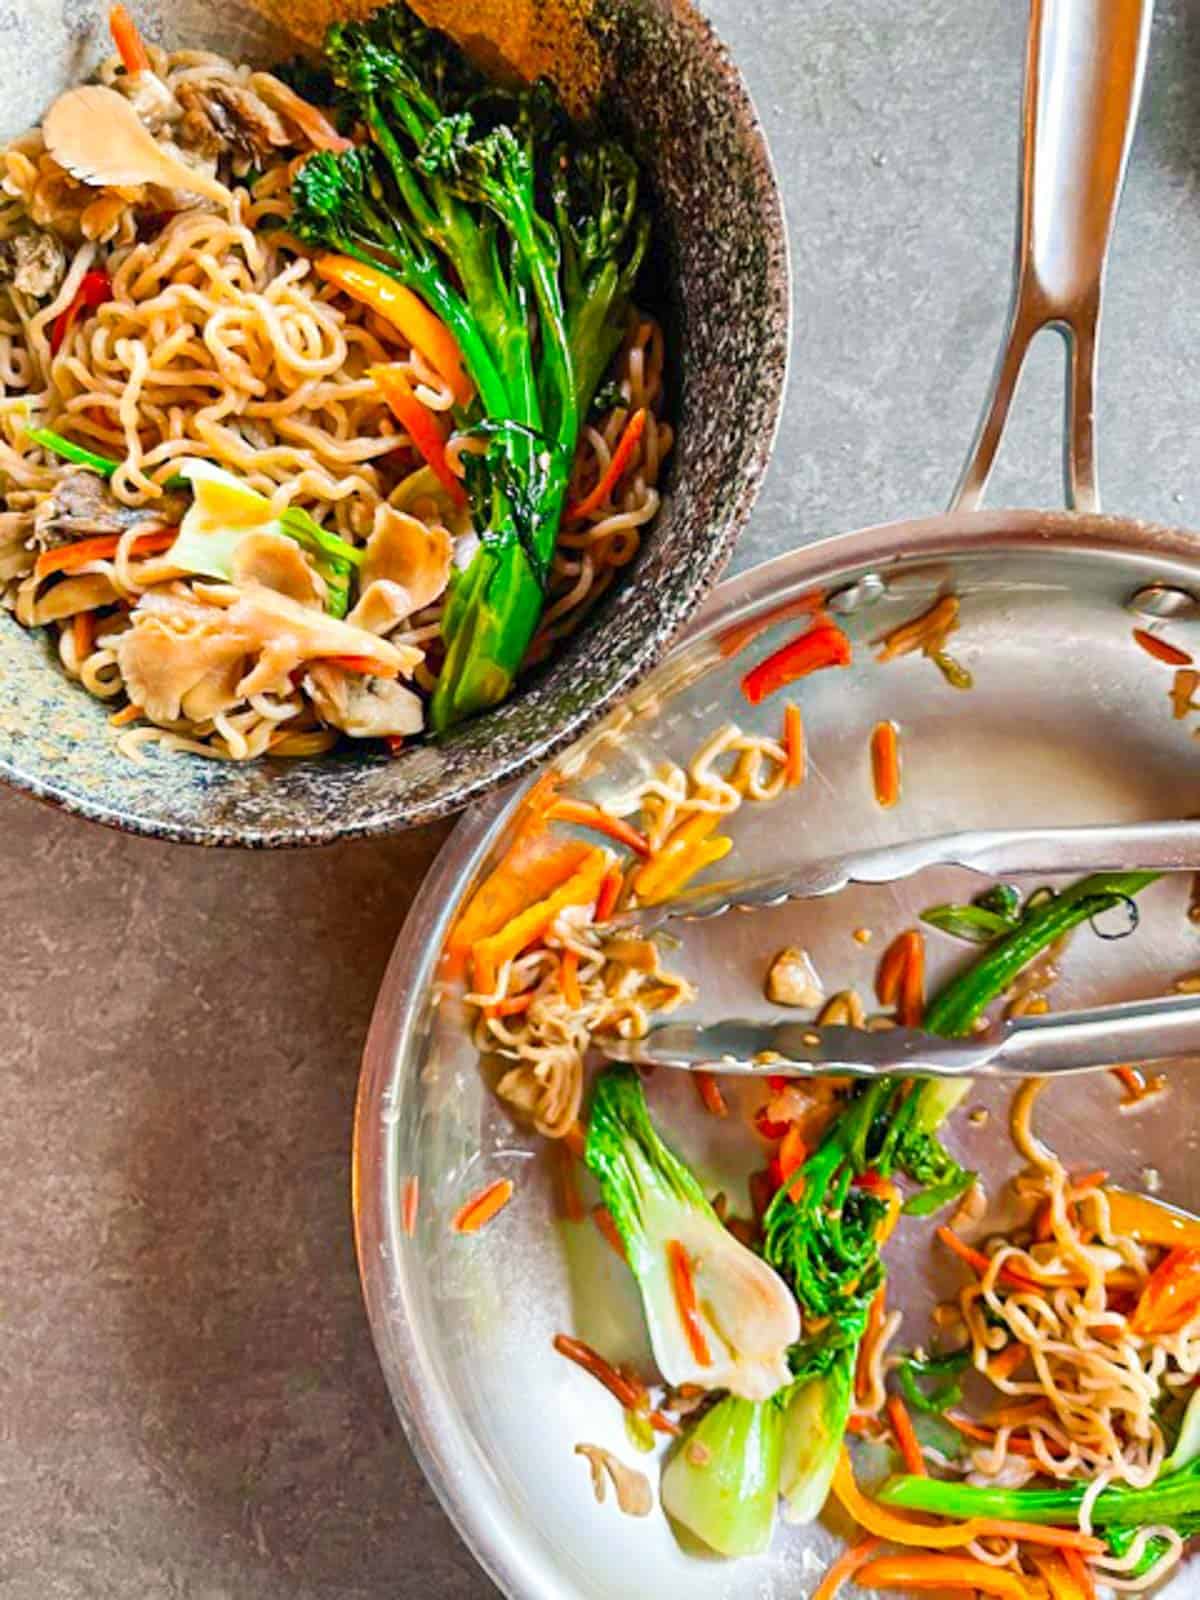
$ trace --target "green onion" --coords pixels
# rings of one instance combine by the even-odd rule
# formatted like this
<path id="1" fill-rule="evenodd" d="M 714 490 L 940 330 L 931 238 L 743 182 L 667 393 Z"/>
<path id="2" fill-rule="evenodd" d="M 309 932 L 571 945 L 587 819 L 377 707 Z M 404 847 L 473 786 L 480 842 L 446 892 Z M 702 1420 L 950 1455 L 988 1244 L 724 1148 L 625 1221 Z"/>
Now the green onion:
<path id="1" fill-rule="evenodd" d="M 28 437 L 42 448 L 66 460 L 91 469 L 106 479 L 110 479 L 120 465 L 119 461 L 104 456 L 72 441 L 49 429 L 37 428 L 28 431 Z M 184 490 L 190 487 L 186 479 L 176 474 L 165 480 L 164 487 L 173 490 Z"/>

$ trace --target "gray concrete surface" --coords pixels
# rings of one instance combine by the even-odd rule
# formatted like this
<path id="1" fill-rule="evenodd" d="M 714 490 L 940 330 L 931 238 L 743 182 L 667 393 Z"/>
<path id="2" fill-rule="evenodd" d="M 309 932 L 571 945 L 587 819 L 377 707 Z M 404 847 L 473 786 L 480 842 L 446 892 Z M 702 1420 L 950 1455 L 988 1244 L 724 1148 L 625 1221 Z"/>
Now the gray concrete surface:
<path id="1" fill-rule="evenodd" d="M 297 856 L 202 855 L 107 833 L 0 794 L 0 879 L 4 886 L 5 955 L 0 993 L 0 1157 L 8 1212 L 0 1243 L 0 1594 L 6 1600 L 403 1600 L 492 1594 L 431 1497 L 393 1419 L 360 1307 L 348 1228 L 347 1156 L 357 1057 L 386 954 L 440 833 Z M 768 488 L 737 560 L 744 565 L 828 532 L 940 507 L 951 488 L 984 391 L 1006 302 L 1024 7 L 1006 0 L 710 0 L 709 11 L 743 63 L 773 141 L 789 208 L 795 261 L 796 339 L 790 399 Z M 1200 318 L 1196 288 L 1200 258 L 1200 12 L 1178 0 L 1159 0 L 1147 104 L 1113 261 L 1102 358 L 1101 475 L 1108 508 L 1200 525 Z M 1001 465 L 995 502 L 1052 503 L 1058 492 L 1058 346 L 1038 350 Z"/>

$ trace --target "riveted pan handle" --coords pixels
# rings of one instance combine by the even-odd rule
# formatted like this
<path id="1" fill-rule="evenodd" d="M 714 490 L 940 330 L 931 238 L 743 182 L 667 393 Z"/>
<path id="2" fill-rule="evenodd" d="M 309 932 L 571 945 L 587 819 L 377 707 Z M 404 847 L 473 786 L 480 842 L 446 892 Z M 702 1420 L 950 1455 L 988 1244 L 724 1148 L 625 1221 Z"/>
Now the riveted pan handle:
<path id="1" fill-rule="evenodd" d="M 1063 334 L 1067 352 L 1064 469 L 1065 499 L 1070 509 L 1099 510 L 1094 431 L 1096 348 L 1105 262 L 1140 103 L 1154 0 L 1032 0 L 1024 96 L 1019 225 L 1014 291 L 1005 338 L 989 398 L 950 509 L 972 510 L 980 506 L 1029 344 L 1036 333 L 1049 325 Z"/>

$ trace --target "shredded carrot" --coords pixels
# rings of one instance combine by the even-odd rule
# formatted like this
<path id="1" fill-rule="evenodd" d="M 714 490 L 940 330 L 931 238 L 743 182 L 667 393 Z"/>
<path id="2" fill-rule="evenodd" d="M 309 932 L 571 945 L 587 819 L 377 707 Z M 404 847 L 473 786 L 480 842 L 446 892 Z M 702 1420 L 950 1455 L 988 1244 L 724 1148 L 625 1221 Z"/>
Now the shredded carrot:
<path id="1" fill-rule="evenodd" d="M 108 722 L 111 727 L 121 727 L 137 721 L 144 716 L 143 707 L 131 703 L 109 716 Z"/>
<path id="2" fill-rule="evenodd" d="M 828 1570 L 810 1600 L 835 1600 L 843 1583 L 856 1574 L 861 1567 L 868 1561 L 881 1542 L 876 1536 L 868 1536 L 846 1550 Z"/>
<path id="3" fill-rule="evenodd" d="M 999 1600 L 1034 1600 L 1036 1591 L 1018 1574 L 970 1558 L 940 1555 L 906 1554 L 875 1559 L 862 1566 L 856 1574 L 856 1582 L 861 1588 L 911 1591 L 952 1588 L 995 1597 Z"/>
<path id="4" fill-rule="evenodd" d="M 598 924 L 606 922 L 614 910 L 620 898 L 624 883 L 623 875 L 620 869 L 614 866 L 607 871 L 601 885 L 594 912 L 594 921 Z"/>
<path id="5" fill-rule="evenodd" d="M 97 619 L 94 611 L 83 611 L 75 614 L 72 619 L 72 641 L 77 665 L 81 663 L 93 652 Z"/>
<path id="6" fill-rule="evenodd" d="M 948 1226 L 940 1226 L 936 1231 L 936 1237 L 980 1277 L 985 1276 L 991 1266 L 987 1256 L 966 1243 Z"/>
<path id="7" fill-rule="evenodd" d="M 108 18 L 110 32 L 115 47 L 126 72 L 132 77 L 150 69 L 151 64 L 149 55 L 130 14 L 123 4 L 116 4 L 111 7 Z"/>
<path id="8" fill-rule="evenodd" d="M 1096 1600 L 1095 1588 L 1089 1570 L 1079 1557 L 1072 1552 L 1071 1557 L 1077 1564 L 1082 1581 L 1078 1580 L 1068 1561 L 1068 1553 L 1044 1550 L 1026 1552 L 1035 1569 L 1047 1586 L 1050 1600 Z"/>
<path id="9" fill-rule="evenodd" d="M 902 933 L 891 942 L 881 958 L 877 971 L 875 986 L 876 997 L 881 1005 L 894 1006 L 898 1001 L 904 970 L 908 957 L 908 933 Z"/>
<path id="10" fill-rule="evenodd" d="M 1193 669 L 1181 669 L 1175 671 L 1170 693 L 1173 715 L 1176 720 L 1184 720 L 1195 707 L 1194 701 L 1197 691 L 1200 687 L 1200 673 Z"/>
<path id="11" fill-rule="evenodd" d="M 34 563 L 34 576 L 39 583 L 53 574 L 75 572 L 92 562 L 113 559 L 123 535 L 113 534 L 90 537 L 43 551 Z M 133 553 L 137 555 L 157 554 L 167 550 L 175 541 L 177 531 L 174 527 L 149 531 L 137 537 L 133 544 Z"/>
<path id="12" fill-rule="evenodd" d="M 1089 1569 L 1079 1553 L 1068 1547 L 1063 1547 L 1060 1552 L 1063 1561 L 1075 1582 L 1079 1590 L 1083 1600 L 1096 1600 L 1096 1587 Z"/>
<path id="13" fill-rule="evenodd" d="M 507 997 L 486 1007 L 486 1013 L 489 1017 L 502 1018 L 520 1015 L 529 1009 L 534 997 L 534 990 L 530 989 L 519 994 Z"/>
<path id="14" fill-rule="evenodd" d="M 907 957 L 902 978 L 897 1013 L 898 1019 L 904 1027 L 918 1028 L 923 1020 L 925 1004 L 924 997 L 925 941 L 921 932 L 914 931 L 910 934 Z"/>
<path id="15" fill-rule="evenodd" d="M 928 1476 L 926 1464 L 907 1409 L 902 1398 L 896 1394 L 888 1396 L 886 1408 L 893 1434 L 907 1473 L 920 1476 Z"/>
<path id="16" fill-rule="evenodd" d="M 544 816 L 531 793 L 515 839 L 492 872 L 477 889 L 458 918 L 447 942 L 447 968 L 454 974 L 473 945 L 510 923 L 513 918 L 569 880 L 592 852 L 585 842 L 551 834 L 545 827 Z"/>
<path id="17" fill-rule="evenodd" d="M 981 1443 L 992 1444 L 996 1435 L 994 1430 L 972 1420 L 947 1411 L 943 1416 L 947 1422 L 966 1437 Z"/>
<path id="18" fill-rule="evenodd" d="M 649 1412 L 649 1420 L 652 1427 L 655 1431 L 674 1437 L 680 1436 L 683 1430 L 680 1425 L 665 1415 L 662 1411 L 656 1409 Z"/>
<path id="19" fill-rule="evenodd" d="M 799 1123 L 791 1122 L 783 1137 L 777 1157 L 779 1170 L 779 1179 L 781 1186 L 787 1183 L 802 1166 L 807 1158 L 808 1153 L 802 1129 Z"/>
<path id="20" fill-rule="evenodd" d="M 562 798 L 556 801 L 547 812 L 548 819 L 567 822 L 599 832 L 626 846 L 642 858 L 650 856 L 650 846 L 645 837 L 623 819 L 613 816 L 597 805 Z"/>
<path id="21" fill-rule="evenodd" d="M 1109 1172 L 1104 1169 L 1097 1169 L 1070 1179 L 1070 1187 L 1076 1195 L 1082 1194 L 1099 1187 L 1106 1183 L 1109 1177 Z"/>
<path id="22" fill-rule="evenodd" d="M 1015 1429 L 1022 1427 L 1029 1422 L 1045 1416 L 1049 1408 L 1048 1401 L 1043 1398 L 1038 1398 L 1026 1403 L 1007 1406 L 999 1408 L 987 1416 L 986 1424 L 996 1429 L 1004 1428 Z"/>
<path id="23" fill-rule="evenodd" d="M 621 1372 L 583 1341 L 561 1333 L 554 1337 L 553 1346 L 556 1351 L 578 1365 L 605 1386 L 624 1408 L 636 1411 L 645 1409 L 648 1397 L 645 1386 L 629 1375 Z"/>
<path id="24" fill-rule="evenodd" d="M 419 1201 L 419 1178 L 415 1175 L 410 1175 L 404 1179 L 402 1186 L 401 1215 L 402 1228 L 406 1236 L 413 1237 L 416 1229 Z"/>
<path id="25" fill-rule="evenodd" d="M 577 1118 L 562 1137 L 564 1145 L 579 1159 L 583 1159 L 586 1147 L 587 1132 L 583 1125 Z"/>
<path id="26" fill-rule="evenodd" d="M 365 655 L 335 655 L 321 658 L 329 665 L 340 668 L 341 670 L 366 676 L 396 676 L 396 669 L 385 668 L 376 657 Z"/>
<path id="27" fill-rule="evenodd" d="M 898 732 L 895 724 L 889 720 L 876 724 L 871 737 L 871 759 L 875 797 L 879 806 L 886 809 L 895 806 L 900 799 L 901 785 Z"/>
<path id="28" fill-rule="evenodd" d="M 871 1303 L 863 1336 L 858 1352 L 855 1375 L 855 1397 L 861 1403 L 865 1398 L 870 1387 L 870 1367 L 873 1350 L 881 1334 L 885 1319 L 886 1287 L 881 1285 Z"/>
<path id="29" fill-rule="evenodd" d="M 696 1071 L 692 1075 L 701 1103 L 709 1114 L 716 1117 L 725 1117 L 728 1113 L 728 1108 L 716 1078 L 710 1071 Z"/>
<path id="30" fill-rule="evenodd" d="M 1159 661 L 1175 667 L 1190 667 L 1193 663 L 1193 657 L 1187 652 L 1145 629 L 1134 629 L 1133 639 L 1150 655 Z"/>
<path id="31" fill-rule="evenodd" d="M 728 658 L 738 653 L 777 623 L 790 620 L 803 615 L 813 615 L 822 610 L 825 600 L 824 592 L 814 591 L 782 604 L 750 621 L 735 625 L 722 634 L 717 641 L 719 652 L 723 658 Z"/>
<path id="32" fill-rule="evenodd" d="M 575 1223 L 583 1221 L 586 1213 L 579 1187 L 576 1158 L 561 1140 L 553 1145 L 554 1157 L 556 1162 L 560 1211 L 565 1220 Z"/>
<path id="33" fill-rule="evenodd" d="M 630 883 L 641 904 L 657 903 L 675 892 L 704 866 L 726 854 L 731 847 L 731 841 L 726 838 L 711 838 L 723 818 L 716 812 L 699 812 L 676 827 L 652 858 L 639 865 Z"/>
<path id="34" fill-rule="evenodd" d="M 944 595 L 919 616 L 897 626 L 871 642 L 882 648 L 876 658 L 879 663 L 884 663 L 921 648 L 926 654 L 945 645 L 949 634 L 957 628 L 960 601 L 953 595 Z"/>
<path id="35" fill-rule="evenodd" d="M 712 1359 L 700 1320 L 691 1263 L 685 1248 L 679 1240 L 670 1239 L 666 1247 L 675 1301 L 693 1357 L 699 1366 L 710 1366 Z"/>
<path id="36" fill-rule="evenodd" d="M 566 508 L 563 516 L 566 521 L 582 520 L 605 505 L 627 470 L 644 432 L 648 418 L 647 410 L 643 407 L 635 411 L 629 419 L 607 467 L 590 493 L 577 503 Z"/>
<path id="37" fill-rule="evenodd" d="M 560 984 L 564 998 L 573 1011 L 578 1011 L 582 1005 L 582 998 L 578 980 L 579 960 L 577 951 L 571 947 L 563 951 L 560 966 Z"/>
<path id="38" fill-rule="evenodd" d="M 628 1261 L 625 1246 L 611 1213 L 605 1205 L 597 1205 L 592 1208 L 592 1218 L 598 1230 L 617 1256 L 623 1261 Z"/>
<path id="39" fill-rule="evenodd" d="M 1006 1381 L 1020 1368 L 1028 1354 L 1028 1349 L 1024 1344 L 1014 1341 L 988 1362 L 987 1369 L 988 1376 L 994 1380 Z"/>
<path id="40" fill-rule="evenodd" d="M 412 444 L 436 476 L 456 505 L 465 506 L 468 498 L 461 482 L 451 469 L 445 451 L 445 440 L 440 423 L 433 413 L 419 401 L 399 364 L 370 366 L 365 375 L 374 381 L 387 404 L 408 434 Z"/>
<path id="41" fill-rule="evenodd" d="M 785 765 L 785 781 L 788 787 L 798 787 L 803 783 L 806 773 L 806 748 L 801 708 L 791 701 L 785 707 L 783 741 L 787 759 Z"/>
<path id="42" fill-rule="evenodd" d="M 1121 1101 L 1122 1106 L 1132 1106 L 1162 1091 L 1166 1081 L 1165 1077 L 1160 1074 L 1148 1078 L 1144 1071 L 1130 1065 L 1123 1065 L 1109 1069 L 1111 1073 L 1122 1085 L 1126 1092 Z"/>
<path id="43" fill-rule="evenodd" d="M 482 1189 L 466 1201 L 455 1214 L 451 1222 L 452 1231 L 461 1234 L 476 1232 L 496 1216 L 510 1201 L 514 1188 L 512 1180 L 506 1178 L 496 1180 Z"/>

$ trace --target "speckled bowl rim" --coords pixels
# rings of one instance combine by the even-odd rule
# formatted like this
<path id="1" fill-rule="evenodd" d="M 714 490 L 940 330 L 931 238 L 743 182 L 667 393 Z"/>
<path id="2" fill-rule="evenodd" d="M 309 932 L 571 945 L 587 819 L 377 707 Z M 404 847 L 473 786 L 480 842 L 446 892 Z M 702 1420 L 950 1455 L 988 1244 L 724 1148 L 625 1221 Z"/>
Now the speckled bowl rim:
<path id="1" fill-rule="evenodd" d="M 585 734 L 662 659 L 687 623 L 697 614 L 724 570 L 757 499 L 777 437 L 789 381 L 793 323 L 791 250 L 784 205 L 774 160 L 757 108 L 740 69 L 708 18 L 691 6 L 692 19 L 708 47 L 753 159 L 756 181 L 755 201 L 771 251 L 766 273 L 767 293 L 762 306 L 764 381 L 773 385 L 763 411 L 767 424 L 740 467 L 740 485 L 722 520 L 722 535 L 697 554 L 691 585 L 665 605 L 660 622 L 630 654 L 618 677 L 591 704 L 564 719 L 554 730 L 514 753 L 502 755 L 487 773 L 467 779 L 458 790 L 412 805 L 401 817 L 381 806 L 380 814 L 344 823 L 318 822 L 295 828 L 176 824 L 160 816 L 143 816 L 22 771 L 13 761 L 0 757 L 0 783 L 65 812 L 130 834 L 210 848 L 282 849 L 319 847 L 347 840 L 386 837 L 450 817 L 529 773 Z"/>

